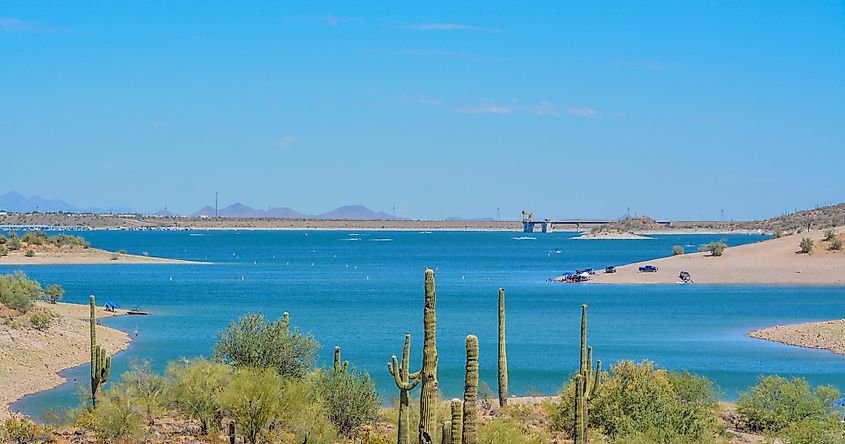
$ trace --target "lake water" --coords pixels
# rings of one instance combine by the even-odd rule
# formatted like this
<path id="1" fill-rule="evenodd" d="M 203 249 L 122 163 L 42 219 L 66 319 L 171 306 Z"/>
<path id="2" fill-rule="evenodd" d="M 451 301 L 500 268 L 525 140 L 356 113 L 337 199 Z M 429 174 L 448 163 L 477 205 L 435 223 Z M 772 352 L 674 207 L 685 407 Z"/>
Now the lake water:
<path id="1" fill-rule="evenodd" d="M 730 246 L 761 240 L 763 235 L 661 235 L 652 240 L 572 241 L 572 233 L 534 234 L 527 238 L 521 233 L 311 231 L 119 232 L 84 233 L 94 246 L 111 250 L 126 249 L 131 253 L 215 262 L 210 265 L 127 265 L 0 267 L 2 274 L 20 269 L 43 283 L 61 283 L 66 290 L 65 302 L 87 303 L 88 294 L 96 294 L 99 303 L 114 301 L 126 308 L 138 305 L 155 314 L 148 317 L 121 317 L 102 321 L 107 325 L 139 334 L 127 350 L 114 358 L 112 381 L 134 360 L 149 360 L 157 370 L 179 357 L 208 355 L 218 332 L 243 313 L 261 312 L 272 319 L 290 311 L 293 324 L 314 334 L 323 346 L 320 363 L 330 363 L 334 345 L 339 345 L 352 365 L 369 370 L 387 402 L 397 394 L 385 364 L 393 353 L 401 353 L 404 331 L 412 332 L 412 367 L 420 366 L 424 266 L 436 269 L 439 378 L 445 397 L 459 396 L 463 389 L 464 339 L 467 334 L 478 335 L 480 346 L 480 377 L 496 391 L 497 288 L 507 288 L 508 350 L 511 394 L 554 394 L 578 365 L 580 304 L 589 303 L 589 339 L 597 357 L 607 363 L 621 359 L 650 360 L 667 369 L 686 369 L 715 379 L 727 400 L 754 383 L 759 374 L 802 375 L 814 383 L 834 384 L 845 389 L 845 358 L 825 351 L 808 350 L 746 338 L 746 331 L 770 325 L 845 317 L 845 287 L 820 287 L 709 285 L 619 286 L 548 283 L 545 279 L 576 268 L 616 265 L 668 255 L 673 245 L 686 245 L 688 251 L 725 236 Z M 56 389 L 24 398 L 13 407 L 37 418 L 48 407 L 75 405 L 78 387 L 87 387 L 87 365 L 64 372 L 71 382 Z"/>

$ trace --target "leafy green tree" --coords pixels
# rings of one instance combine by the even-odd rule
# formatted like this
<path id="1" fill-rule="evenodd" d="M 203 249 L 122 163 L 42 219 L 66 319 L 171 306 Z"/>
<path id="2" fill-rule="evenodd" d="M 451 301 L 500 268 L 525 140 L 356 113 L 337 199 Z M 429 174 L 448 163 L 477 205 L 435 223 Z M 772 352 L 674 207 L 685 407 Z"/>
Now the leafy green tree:
<path id="1" fill-rule="evenodd" d="M 718 415 L 718 398 L 712 382 L 705 378 L 687 373 L 674 373 L 655 368 L 651 362 L 634 363 L 630 361 L 619 361 L 612 366 L 610 371 L 602 374 L 603 383 L 591 402 L 589 421 L 590 427 L 606 435 L 614 442 L 711 442 L 716 434 Z M 561 392 L 557 408 L 552 410 L 550 415 L 556 427 L 571 434 L 574 429 L 574 406 L 575 388 L 571 380 Z"/>
<path id="2" fill-rule="evenodd" d="M 129 389 L 137 404 L 144 414 L 147 421 L 150 426 L 155 425 L 155 417 L 163 410 L 164 404 L 164 398 L 166 386 L 166 379 L 152 371 L 148 361 L 140 363 L 134 361 L 130 363 L 130 372 L 125 372 L 122 376 L 125 386 Z"/>
<path id="3" fill-rule="evenodd" d="M 107 391 L 99 396 L 97 408 L 93 410 L 93 425 L 95 432 L 100 439 L 106 442 L 139 442 L 143 434 L 144 413 L 142 408 L 136 401 L 131 389 L 126 383 L 122 382 L 113 386 Z"/>
<path id="4" fill-rule="evenodd" d="M 802 421 L 826 422 L 831 419 L 836 419 L 836 409 L 832 403 L 840 397 L 840 391 L 832 386 L 819 386 L 815 388 L 811 388 L 807 381 L 801 377 L 789 379 L 779 376 L 761 376 L 757 385 L 741 393 L 737 403 L 737 412 L 741 415 L 746 426 L 753 431 L 778 434 L 793 425 Z"/>
<path id="5" fill-rule="evenodd" d="M 723 239 L 717 242 L 712 242 L 702 246 L 699 249 L 699 251 L 704 252 L 710 252 L 711 256 L 717 257 L 722 255 L 727 248 L 726 241 Z"/>
<path id="6" fill-rule="evenodd" d="M 166 397 L 167 405 L 190 418 L 200 420 L 202 431 L 205 435 L 211 431 L 218 431 L 223 417 L 220 396 L 224 389 L 231 381 L 233 377 L 233 372 L 231 367 L 225 364 L 213 362 L 203 359 L 172 363 L 167 367 L 166 375 L 168 382 Z"/>
<path id="7" fill-rule="evenodd" d="M 283 410 L 281 400 L 285 381 L 271 368 L 261 368 L 243 367 L 238 369 L 232 381 L 225 387 L 220 396 L 221 404 L 228 416 L 234 419 L 240 432 L 249 443 L 258 443 L 260 438 L 266 434 L 270 426 L 280 417 Z"/>
<path id="8" fill-rule="evenodd" d="M 61 285 L 57 284 L 52 284 L 46 287 L 45 294 L 47 299 L 50 304 L 56 304 L 58 300 L 62 298 L 65 291 Z"/>
<path id="9" fill-rule="evenodd" d="M 21 272 L 17 272 L 12 275 L 4 275 L 0 276 L 0 303 L 5 305 L 22 313 L 27 313 L 32 307 L 34 301 L 43 297 L 43 293 L 39 282 L 29 279 Z"/>
<path id="10" fill-rule="evenodd" d="M 296 329 L 290 332 L 288 323 L 284 318 L 273 322 L 266 321 L 262 314 L 249 314 L 230 324 L 228 328 L 218 334 L 218 341 L 214 347 L 214 359 L 241 367 L 271 368 L 284 378 L 301 378 L 305 376 L 309 368 L 314 365 L 319 344 L 310 333 L 303 334 Z"/>
<path id="11" fill-rule="evenodd" d="M 324 370 L 315 375 L 315 382 L 328 411 L 329 419 L 335 426 L 340 434 L 351 437 L 353 431 L 366 424 L 371 424 L 377 419 L 380 405 L 380 400 L 373 381 L 367 372 L 360 372 L 354 368 L 349 368 L 344 371 L 338 371 L 331 369 Z"/>

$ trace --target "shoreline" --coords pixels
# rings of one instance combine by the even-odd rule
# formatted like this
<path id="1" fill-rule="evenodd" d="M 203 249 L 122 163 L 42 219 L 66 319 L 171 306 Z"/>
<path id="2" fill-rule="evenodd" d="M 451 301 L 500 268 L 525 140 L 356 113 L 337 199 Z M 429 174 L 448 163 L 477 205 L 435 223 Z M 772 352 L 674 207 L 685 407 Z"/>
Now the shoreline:
<path id="1" fill-rule="evenodd" d="M 88 363 L 90 359 L 89 339 L 90 325 L 87 304 L 76 304 L 64 303 L 50 304 L 40 301 L 36 303 L 37 308 L 51 311 L 54 317 L 52 326 L 44 331 L 25 328 L 16 329 L 0 324 L 0 373 L 7 382 L 0 386 L 0 419 L 8 417 L 12 414 L 11 406 L 26 396 L 53 389 L 69 381 L 59 373 Z M 98 343 L 104 346 L 110 357 L 127 349 L 132 340 L 128 333 L 98 324 Z M 125 310 L 120 310 L 116 313 L 107 312 L 101 307 L 97 307 L 97 315 L 99 319 L 125 315 Z M 80 347 L 81 342 L 87 346 Z"/>
<path id="2" fill-rule="evenodd" d="M 840 355 L 845 355 L 845 318 L 832 320 L 773 326 L 751 331 L 745 334 L 749 337 L 770 342 L 809 349 L 825 350 Z"/>
<path id="3" fill-rule="evenodd" d="M 720 257 L 714 257 L 707 253 L 699 252 L 670 256 L 671 251 L 664 257 L 618 266 L 615 273 L 598 272 L 587 284 L 680 284 L 679 274 L 683 271 L 689 272 L 694 282 L 700 284 L 800 285 L 805 286 L 845 286 L 845 251 L 829 251 L 823 238 L 825 230 L 816 230 L 810 232 L 775 238 L 734 247 L 728 247 Z M 798 254 L 799 244 L 804 237 L 812 238 L 815 246 L 811 254 Z M 658 268 L 658 272 L 639 272 L 639 266 L 652 265 Z M 845 227 L 837 227 L 837 232 L 845 232 Z M 559 276 L 550 280 L 559 280 L 563 277 Z"/>
<path id="4" fill-rule="evenodd" d="M 34 257 L 27 257 L 21 252 L 17 251 L 4 256 L 0 256 L 0 266 L 24 266 L 47 265 L 92 265 L 115 264 L 210 264 L 210 262 L 203 262 L 147 256 L 117 253 L 95 248 L 88 248 L 84 250 L 37 252 Z"/>

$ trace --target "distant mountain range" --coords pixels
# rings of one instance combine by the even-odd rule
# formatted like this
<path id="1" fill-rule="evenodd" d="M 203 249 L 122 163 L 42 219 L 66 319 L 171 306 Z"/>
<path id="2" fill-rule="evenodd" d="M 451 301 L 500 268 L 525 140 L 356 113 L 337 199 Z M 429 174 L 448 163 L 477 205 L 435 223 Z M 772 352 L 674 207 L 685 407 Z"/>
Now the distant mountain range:
<path id="1" fill-rule="evenodd" d="M 58 199 L 46 199 L 39 196 L 33 196 L 27 197 L 15 191 L 11 191 L 0 196 L 0 211 L 23 212 L 57 212 L 80 213 L 122 213 L 131 212 L 130 209 L 123 207 L 99 208 L 88 208 L 78 207 Z"/>
<path id="2" fill-rule="evenodd" d="M 218 210 L 218 217 L 237 218 L 277 218 L 302 219 L 368 220 L 394 220 L 403 219 L 383 212 L 377 212 L 360 205 L 343 206 L 325 213 L 314 215 L 308 215 L 287 207 L 278 207 L 265 210 L 256 209 L 240 203 L 236 203 Z M 58 199 L 46 199 L 39 196 L 26 196 L 14 191 L 0 195 L 0 211 L 19 212 L 39 212 L 46 213 L 55 212 L 78 213 L 138 213 L 126 207 L 96 208 L 87 208 L 79 207 Z M 195 217 L 215 217 L 215 209 L 209 205 L 189 215 Z M 180 215 L 165 209 L 151 213 L 155 216 L 170 217 Z"/>
<path id="3" fill-rule="evenodd" d="M 240 203 L 236 203 L 219 209 L 217 213 L 218 217 L 237 218 L 279 218 L 302 219 L 323 219 L 346 220 L 395 220 L 402 219 L 383 212 L 376 212 L 360 205 L 343 206 L 328 212 L 316 215 L 308 215 L 286 207 L 271 208 L 267 210 L 256 209 Z M 215 217 L 214 207 L 206 206 L 190 215 L 194 217 Z"/>

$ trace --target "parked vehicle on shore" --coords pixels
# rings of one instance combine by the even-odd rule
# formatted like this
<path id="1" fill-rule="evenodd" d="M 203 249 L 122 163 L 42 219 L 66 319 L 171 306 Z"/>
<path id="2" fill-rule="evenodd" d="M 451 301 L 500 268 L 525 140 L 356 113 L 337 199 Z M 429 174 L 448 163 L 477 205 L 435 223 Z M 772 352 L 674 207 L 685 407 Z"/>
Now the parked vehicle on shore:
<path id="1" fill-rule="evenodd" d="M 659 267 L 651 265 L 646 265 L 644 266 L 640 266 L 639 268 L 639 272 L 657 272 Z"/>

